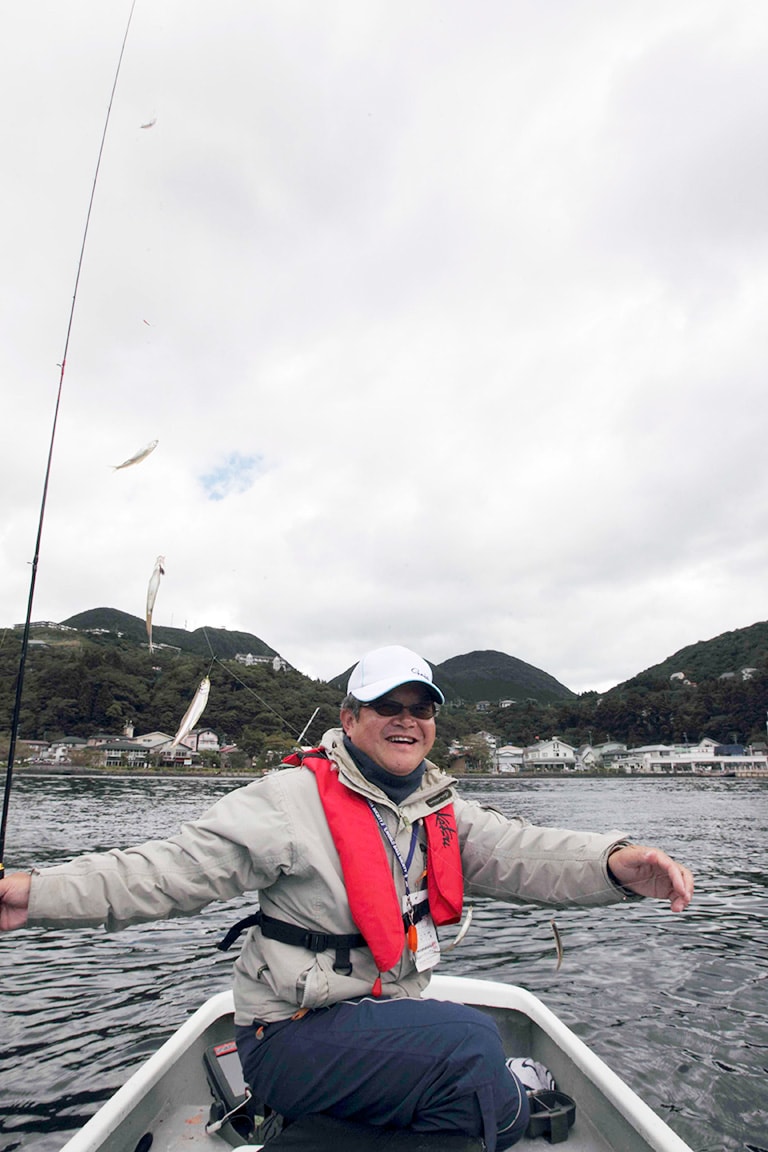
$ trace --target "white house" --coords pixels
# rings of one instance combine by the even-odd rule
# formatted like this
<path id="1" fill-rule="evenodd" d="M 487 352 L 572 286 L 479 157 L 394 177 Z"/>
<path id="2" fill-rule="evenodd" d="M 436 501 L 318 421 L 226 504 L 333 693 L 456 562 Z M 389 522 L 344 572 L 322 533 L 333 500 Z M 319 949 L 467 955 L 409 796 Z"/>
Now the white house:
<path id="1" fill-rule="evenodd" d="M 608 741 L 601 744 L 593 746 L 593 751 L 600 762 L 605 766 L 610 765 L 616 757 L 627 750 L 625 743 L 612 741 Z"/>
<path id="2" fill-rule="evenodd" d="M 66 737 L 59 740 L 51 742 L 47 754 L 48 758 L 60 762 L 68 762 L 69 758 L 74 751 L 78 751 L 84 749 L 87 745 L 87 739 L 80 737 Z"/>
<path id="3" fill-rule="evenodd" d="M 580 747 L 576 754 L 576 770 L 592 770 L 599 766 L 599 758 L 595 750 L 591 745 L 587 744 Z"/>
<path id="4" fill-rule="evenodd" d="M 219 743 L 217 735 L 211 728 L 202 728 L 200 729 L 195 729 L 185 737 L 184 742 L 187 746 L 199 752 L 211 751 L 214 752 L 219 752 Z"/>
<path id="5" fill-rule="evenodd" d="M 522 770 L 523 762 L 523 748 L 511 745 L 504 745 L 496 749 L 494 760 L 496 769 L 500 773 L 517 773 Z"/>
<path id="6" fill-rule="evenodd" d="M 100 763 L 106 767 L 142 767 L 147 763 L 148 749 L 137 744 L 132 740 L 123 739 L 104 744 L 99 747 Z"/>
<path id="7" fill-rule="evenodd" d="M 532 771 L 570 770 L 574 769 L 576 764 L 576 757 L 574 748 L 557 737 L 553 737 L 549 740 L 539 742 L 524 749 L 523 762 L 525 768 Z"/>
<path id="8" fill-rule="evenodd" d="M 747 755 L 740 746 L 727 749 L 711 738 L 705 736 L 698 744 L 670 745 L 650 745 L 628 750 L 615 758 L 613 766 L 628 773 L 661 774 L 699 774 L 718 773 L 754 775 L 762 775 L 768 760 L 763 754 Z"/>
<path id="9" fill-rule="evenodd" d="M 134 737 L 134 742 L 144 746 L 152 751 L 158 750 L 172 741 L 173 736 L 163 732 L 155 731 L 146 734 Z"/>

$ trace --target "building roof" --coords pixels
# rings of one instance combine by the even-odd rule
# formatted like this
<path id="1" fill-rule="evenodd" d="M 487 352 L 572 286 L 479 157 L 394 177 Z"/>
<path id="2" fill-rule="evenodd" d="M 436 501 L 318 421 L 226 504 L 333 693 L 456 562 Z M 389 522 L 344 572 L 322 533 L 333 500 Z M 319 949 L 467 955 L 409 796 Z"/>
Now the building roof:
<path id="1" fill-rule="evenodd" d="M 141 745 L 131 740 L 116 740 L 105 743 L 99 747 L 103 751 L 121 751 L 139 752 L 146 755 L 149 750 L 146 746 Z"/>

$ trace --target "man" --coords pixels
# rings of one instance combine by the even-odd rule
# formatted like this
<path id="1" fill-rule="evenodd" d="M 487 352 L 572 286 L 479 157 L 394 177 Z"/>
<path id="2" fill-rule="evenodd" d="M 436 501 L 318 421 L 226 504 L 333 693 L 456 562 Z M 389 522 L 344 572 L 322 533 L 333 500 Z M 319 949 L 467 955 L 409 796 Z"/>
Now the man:
<path id="1" fill-rule="evenodd" d="M 637 896 L 656 896 L 681 912 L 692 899 L 693 876 L 662 851 L 630 844 L 620 833 L 594 834 L 535 827 L 461 799 L 449 777 L 427 759 L 435 738 L 435 715 L 443 697 L 426 662 L 405 647 L 391 646 L 371 652 L 354 668 L 341 709 L 341 728 L 327 731 L 318 749 L 289 758 L 293 766 L 230 793 L 176 836 L 123 851 L 81 856 L 69 863 L 0 882 L 0 928 L 105 924 L 107 928 L 196 911 L 212 900 L 258 891 L 260 911 L 235 928 L 250 928 L 234 968 L 235 1021 L 241 1063 L 255 1097 L 289 1120 L 314 1113 L 425 1132 L 458 1132 L 483 1137 L 489 1151 L 511 1147 L 524 1133 L 529 1115 L 525 1087 L 507 1068 L 498 1031 L 486 1015 L 461 1005 L 419 999 L 440 954 L 436 925 L 458 922 L 467 895 L 560 905 L 601 905 Z"/>

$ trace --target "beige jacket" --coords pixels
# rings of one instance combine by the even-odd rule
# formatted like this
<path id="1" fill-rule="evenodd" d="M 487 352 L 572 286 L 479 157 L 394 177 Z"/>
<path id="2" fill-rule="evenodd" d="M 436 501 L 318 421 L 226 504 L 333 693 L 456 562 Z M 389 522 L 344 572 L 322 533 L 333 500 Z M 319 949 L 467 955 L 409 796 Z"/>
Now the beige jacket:
<path id="1" fill-rule="evenodd" d="M 317 932 L 348 934 L 358 931 L 351 917 L 339 861 L 323 812 L 313 773 L 303 768 L 286 768 L 227 794 L 197 821 L 183 825 L 177 836 L 127 849 L 88 855 L 33 873 L 28 922 L 30 926 L 106 926 L 109 931 L 134 923 L 196 913 L 210 902 L 254 891 L 264 913 Z M 626 840 L 618 831 L 604 835 L 537 827 L 456 796 L 454 779 L 429 762 L 421 786 L 399 808 L 363 777 L 342 746 L 342 730 L 332 729 L 322 740 L 346 785 L 375 801 L 406 859 L 413 823 L 451 800 L 455 807 L 465 881 L 465 894 L 552 905 L 596 905 L 622 901 L 624 894 L 608 877 L 605 863 L 612 848 Z M 233 968 L 237 1024 L 283 1019 L 302 1007 L 313 1008 L 369 993 L 378 972 L 367 948 L 352 950 L 353 973 L 347 977 L 333 971 L 334 951 L 319 954 L 261 937 L 260 929 L 251 928 Z M 430 975 L 416 972 L 411 953 L 405 947 L 399 964 L 383 976 L 384 994 L 395 997 L 419 996 Z M 416 849 L 409 878 L 413 891 L 418 890 L 424 856 Z M 388 846 L 397 893 L 404 894 L 404 877 Z"/>

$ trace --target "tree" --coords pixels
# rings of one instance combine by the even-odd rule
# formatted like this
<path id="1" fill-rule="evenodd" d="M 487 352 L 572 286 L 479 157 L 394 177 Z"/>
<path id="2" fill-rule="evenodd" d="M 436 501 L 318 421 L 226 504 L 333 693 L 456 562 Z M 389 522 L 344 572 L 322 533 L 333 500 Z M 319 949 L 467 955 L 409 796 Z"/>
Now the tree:
<path id="1" fill-rule="evenodd" d="M 480 773 L 488 772 L 492 765 L 492 751 L 487 741 L 480 733 L 470 736 L 463 741 L 463 748 L 468 767 L 472 771 Z"/>

